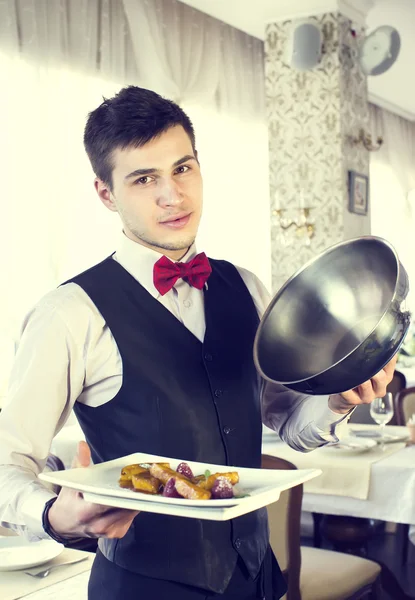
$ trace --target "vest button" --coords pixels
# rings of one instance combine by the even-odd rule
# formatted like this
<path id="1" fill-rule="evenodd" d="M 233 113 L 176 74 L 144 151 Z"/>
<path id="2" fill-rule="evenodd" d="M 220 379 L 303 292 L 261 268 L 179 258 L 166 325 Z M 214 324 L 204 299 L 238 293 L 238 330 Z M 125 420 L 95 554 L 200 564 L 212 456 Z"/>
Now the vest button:
<path id="1" fill-rule="evenodd" d="M 212 355 L 210 353 L 206 353 L 204 356 L 205 360 L 209 362 L 211 362 L 213 359 Z"/>
<path id="2" fill-rule="evenodd" d="M 237 538 L 234 543 L 237 550 L 238 549 L 241 547 L 241 543 L 242 543 L 240 539 L 238 538 Z"/>
<path id="3" fill-rule="evenodd" d="M 224 433 L 228 435 L 231 431 L 232 430 L 228 427 L 224 427 L 223 429 Z"/>
<path id="4" fill-rule="evenodd" d="M 223 392 L 221 391 L 223 390 L 218 389 L 217 388 L 214 392 L 215 397 L 217 398 L 221 397 Z"/>

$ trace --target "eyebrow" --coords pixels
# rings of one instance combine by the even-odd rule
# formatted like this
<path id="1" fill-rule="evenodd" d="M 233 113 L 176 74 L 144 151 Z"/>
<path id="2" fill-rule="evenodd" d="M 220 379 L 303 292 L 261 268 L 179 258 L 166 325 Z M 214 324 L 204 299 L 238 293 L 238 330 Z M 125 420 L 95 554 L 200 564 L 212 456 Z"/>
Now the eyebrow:
<path id="1" fill-rule="evenodd" d="M 154 168 L 148 168 L 146 169 L 139 169 L 135 170 L 129 174 L 123 179 L 127 180 L 135 177 L 141 177 L 149 175 L 160 172 L 160 169 Z M 197 161 L 193 155 L 186 155 L 173 163 L 172 168 L 178 167 L 182 164 L 191 160 Z"/>

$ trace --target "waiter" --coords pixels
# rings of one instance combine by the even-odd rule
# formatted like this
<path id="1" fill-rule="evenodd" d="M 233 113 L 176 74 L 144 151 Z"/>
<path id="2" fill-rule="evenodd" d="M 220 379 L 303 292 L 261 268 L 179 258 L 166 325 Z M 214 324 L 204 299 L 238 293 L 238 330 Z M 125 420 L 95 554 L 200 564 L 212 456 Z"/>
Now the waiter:
<path id="1" fill-rule="evenodd" d="M 275 384 L 261 387 L 253 362 L 253 342 L 259 321 L 270 299 L 264 287 L 252 273 L 221 260 L 211 260 L 196 251 L 195 241 L 202 210 L 202 180 L 192 124 L 180 107 L 149 90 L 128 86 L 89 114 L 83 141 L 94 171 L 96 192 L 106 208 L 120 215 L 123 230 L 115 254 L 45 296 L 26 317 L 11 379 L 9 396 L 0 419 L 0 523 L 34 540 L 52 538 L 67 544 L 80 537 L 100 538 L 88 588 L 90 600 L 143 599 L 174 600 L 281 598 L 286 586 L 269 546 L 266 508 L 227 522 L 215 522 L 115 509 L 87 503 L 79 492 L 63 488 L 57 497 L 46 489 L 38 479 L 54 437 L 74 409 L 88 442 L 80 442 L 75 466 L 111 460 L 137 451 L 211 463 L 260 468 L 262 422 L 274 429 L 290 446 L 305 452 L 337 438 L 335 430 L 354 406 L 384 395 L 393 374 L 394 361 L 371 380 L 354 390 L 326 398 L 307 397 Z M 249 206 L 255 224 L 255 202 Z"/>

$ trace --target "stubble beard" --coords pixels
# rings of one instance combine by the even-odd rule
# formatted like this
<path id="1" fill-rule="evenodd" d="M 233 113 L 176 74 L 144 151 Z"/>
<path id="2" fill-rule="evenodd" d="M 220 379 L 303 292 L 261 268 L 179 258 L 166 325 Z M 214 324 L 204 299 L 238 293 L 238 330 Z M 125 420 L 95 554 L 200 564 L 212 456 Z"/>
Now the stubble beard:
<path id="1" fill-rule="evenodd" d="M 156 248 L 163 250 L 172 251 L 177 251 L 186 250 L 194 243 L 195 239 L 194 235 L 190 235 L 186 238 L 173 242 L 165 242 L 157 241 L 148 237 L 143 233 L 133 229 L 130 229 L 134 236 L 144 245 L 149 247 Z"/>

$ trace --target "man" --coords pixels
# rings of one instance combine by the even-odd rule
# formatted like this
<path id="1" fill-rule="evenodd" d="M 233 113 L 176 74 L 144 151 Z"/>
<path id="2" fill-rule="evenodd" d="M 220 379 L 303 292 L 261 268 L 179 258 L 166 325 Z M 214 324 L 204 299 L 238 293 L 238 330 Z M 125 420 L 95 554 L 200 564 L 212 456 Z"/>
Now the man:
<path id="1" fill-rule="evenodd" d="M 256 276 L 229 263 L 197 255 L 194 243 L 202 211 L 202 180 L 191 121 L 177 105 L 148 90 L 128 86 L 89 114 L 83 141 L 96 176 L 95 188 L 102 203 L 121 217 L 123 232 L 115 254 L 44 297 L 26 318 L 11 380 L 9 399 L 0 419 L 0 521 L 32 539 L 53 538 L 67 543 L 79 537 L 100 538 L 89 586 L 90 599 L 143 598 L 192 600 L 210 598 L 237 599 L 280 598 L 286 587 L 269 547 L 265 508 L 229 522 L 205 521 L 106 508 L 87 503 L 79 492 L 64 488 L 57 497 L 44 488 L 36 476 L 44 466 L 52 440 L 74 409 L 88 442 L 80 442 L 76 466 L 104 461 L 139 451 L 225 465 L 260 467 L 262 421 L 277 431 L 291 446 L 306 452 L 336 438 L 335 429 L 353 407 L 384 394 L 393 374 L 394 362 L 359 388 L 331 398 L 310 398 L 277 385 L 267 385 L 262 393 L 253 363 L 252 345 L 259 320 L 270 298 Z"/>

